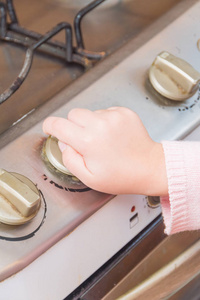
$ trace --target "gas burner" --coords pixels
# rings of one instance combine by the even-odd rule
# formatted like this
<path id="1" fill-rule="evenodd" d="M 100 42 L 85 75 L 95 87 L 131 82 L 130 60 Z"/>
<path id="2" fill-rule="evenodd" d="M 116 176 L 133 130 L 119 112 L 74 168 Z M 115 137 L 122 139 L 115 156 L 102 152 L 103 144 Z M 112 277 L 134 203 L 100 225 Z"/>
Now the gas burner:
<path id="1" fill-rule="evenodd" d="M 58 24 L 44 35 L 28 30 L 20 26 L 18 20 L 12 0 L 6 0 L 6 4 L 0 1 L 0 39 L 4 41 L 21 45 L 27 48 L 23 66 L 20 72 L 9 88 L 4 91 L 0 96 L 0 104 L 7 100 L 21 85 L 23 83 L 29 72 L 32 64 L 34 52 L 36 50 L 40 50 L 50 55 L 58 57 L 69 63 L 76 63 L 81 65 L 86 68 L 90 68 L 94 62 L 99 60 L 105 56 L 105 52 L 94 52 L 85 49 L 81 28 L 81 22 L 84 16 L 99 5 L 106 0 L 95 0 L 80 10 L 76 15 L 74 19 L 74 32 L 76 44 L 75 48 L 72 44 L 73 36 L 73 30 L 71 24 L 64 22 Z M 50 41 L 53 37 L 63 30 L 65 31 L 65 43 L 54 41 Z M 11 22 L 6 22 L 8 17 Z"/>

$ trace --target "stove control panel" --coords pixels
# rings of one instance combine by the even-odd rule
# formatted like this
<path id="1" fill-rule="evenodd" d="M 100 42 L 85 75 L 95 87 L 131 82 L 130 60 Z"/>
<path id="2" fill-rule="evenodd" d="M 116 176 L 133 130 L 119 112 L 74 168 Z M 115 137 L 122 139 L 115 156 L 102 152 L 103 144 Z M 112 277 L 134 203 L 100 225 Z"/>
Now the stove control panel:
<path id="1" fill-rule="evenodd" d="M 149 70 L 149 78 L 152 85 L 156 91 L 165 97 L 172 100 L 181 101 L 185 100 L 189 98 L 198 90 L 198 86 L 200 81 L 200 73 L 194 69 L 191 65 L 184 60 L 177 57 L 165 51 L 157 56 Z"/>
<path id="2" fill-rule="evenodd" d="M 32 181 L 31 181 L 26 177 L 22 175 L 16 173 L 12 173 L 8 172 L 3 169 L 0 169 L 0 222 L 11 225 L 18 225 L 23 224 L 27 222 L 33 218 L 37 213 L 39 209 L 41 200 L 40 198 L 40 194 L 37 188 Z"/>

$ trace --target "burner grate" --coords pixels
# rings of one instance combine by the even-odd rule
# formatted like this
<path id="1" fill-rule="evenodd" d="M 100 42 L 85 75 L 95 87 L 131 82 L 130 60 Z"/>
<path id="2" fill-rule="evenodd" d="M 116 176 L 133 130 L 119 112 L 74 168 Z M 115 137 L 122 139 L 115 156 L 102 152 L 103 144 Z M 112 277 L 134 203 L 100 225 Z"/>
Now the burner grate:
<path id="1" fill-rule="evenodd" d="M 74 19 L 74 31 L 70 23 L 62 22 L 58 24 L 44 35 L 26 29 L 20 26 L 18 20 L 12 0 L 6 0 L 6 3 L 0 2 L 0 40 L 16 44 L 21 45 L 27 48 L 24 63 L 22 68 L 16 79 L 13 82 L 0 96 L 0 105 L 4 102 L 22 85 L 30 70 L 32 63 L 35 50 L 39 50 L 48 54 L 62 59 L 68 63 L 76 63 L 81 65 L 87 69 L 91 67 L 95 62 L 101 59 L 105 56 L 106 52 L 96 52 L 85 49 L 84 44 L 81 27 L 81 23 L 84 16 L 88 14 L 92 10 L 106 0 L 97 0 L 93 1 L 78 12 Z M 63 30 L 65 31 L 65 43 L 50 40 Z M 72 41 L 73 31 L 74 32 L 76 43 L 76 47 L 73 46 Z M 6 22 L 9 17 L 10 22 Z"/>

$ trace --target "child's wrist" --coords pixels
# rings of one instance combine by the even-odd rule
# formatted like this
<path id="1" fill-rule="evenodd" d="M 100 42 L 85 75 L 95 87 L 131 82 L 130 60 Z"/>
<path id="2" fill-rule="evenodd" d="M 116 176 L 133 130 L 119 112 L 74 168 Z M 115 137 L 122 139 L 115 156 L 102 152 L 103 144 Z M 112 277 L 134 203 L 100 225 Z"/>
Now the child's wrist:
<path id="1" fill-rule="evenodd" d="M 149 166 L 150 164 L 149 177 L 148 183 L 149 189 L 148 195 L 157 196 L 163 196 L 168 194 L 168 186 L 166 169 L 164 151 L 161 143 L 157 143 L 155 142 L 151 152 Z"/>

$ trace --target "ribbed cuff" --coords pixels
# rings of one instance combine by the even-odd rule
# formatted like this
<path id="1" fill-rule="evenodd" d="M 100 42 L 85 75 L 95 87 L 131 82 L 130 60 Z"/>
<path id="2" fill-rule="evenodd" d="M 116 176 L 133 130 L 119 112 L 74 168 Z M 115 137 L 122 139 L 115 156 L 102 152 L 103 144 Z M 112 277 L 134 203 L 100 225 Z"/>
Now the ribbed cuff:
<path id="1" fill-rule="evenodd" d="M 184 153 L 182 145 L 183 142 L 162 142 L 163 147 L 165 156 L 166 167 L 168 183 L 168 188 L 169 196 L 161 197 L 161 202 L 163 215 L 165 226 L 165 233 L 169 235 L 179 231 L 183 231 L 186 226 L 186 218 L 187 220 L 186 211 L 187 207 L 186 202 L 186 185 L 185 162 Z"/>
<path id="2" fill-rule="evenodd" d="M 176 142 L 164 142 L 162 143 L 164 151 L 168 182 L 168 190 L 169 196 L 163 197 L 161 198 L 161 202 L 166 234 L 171 234 L 182 231 L 200 229 L 200 142 L 190 142 L 182 141 Z"/>

